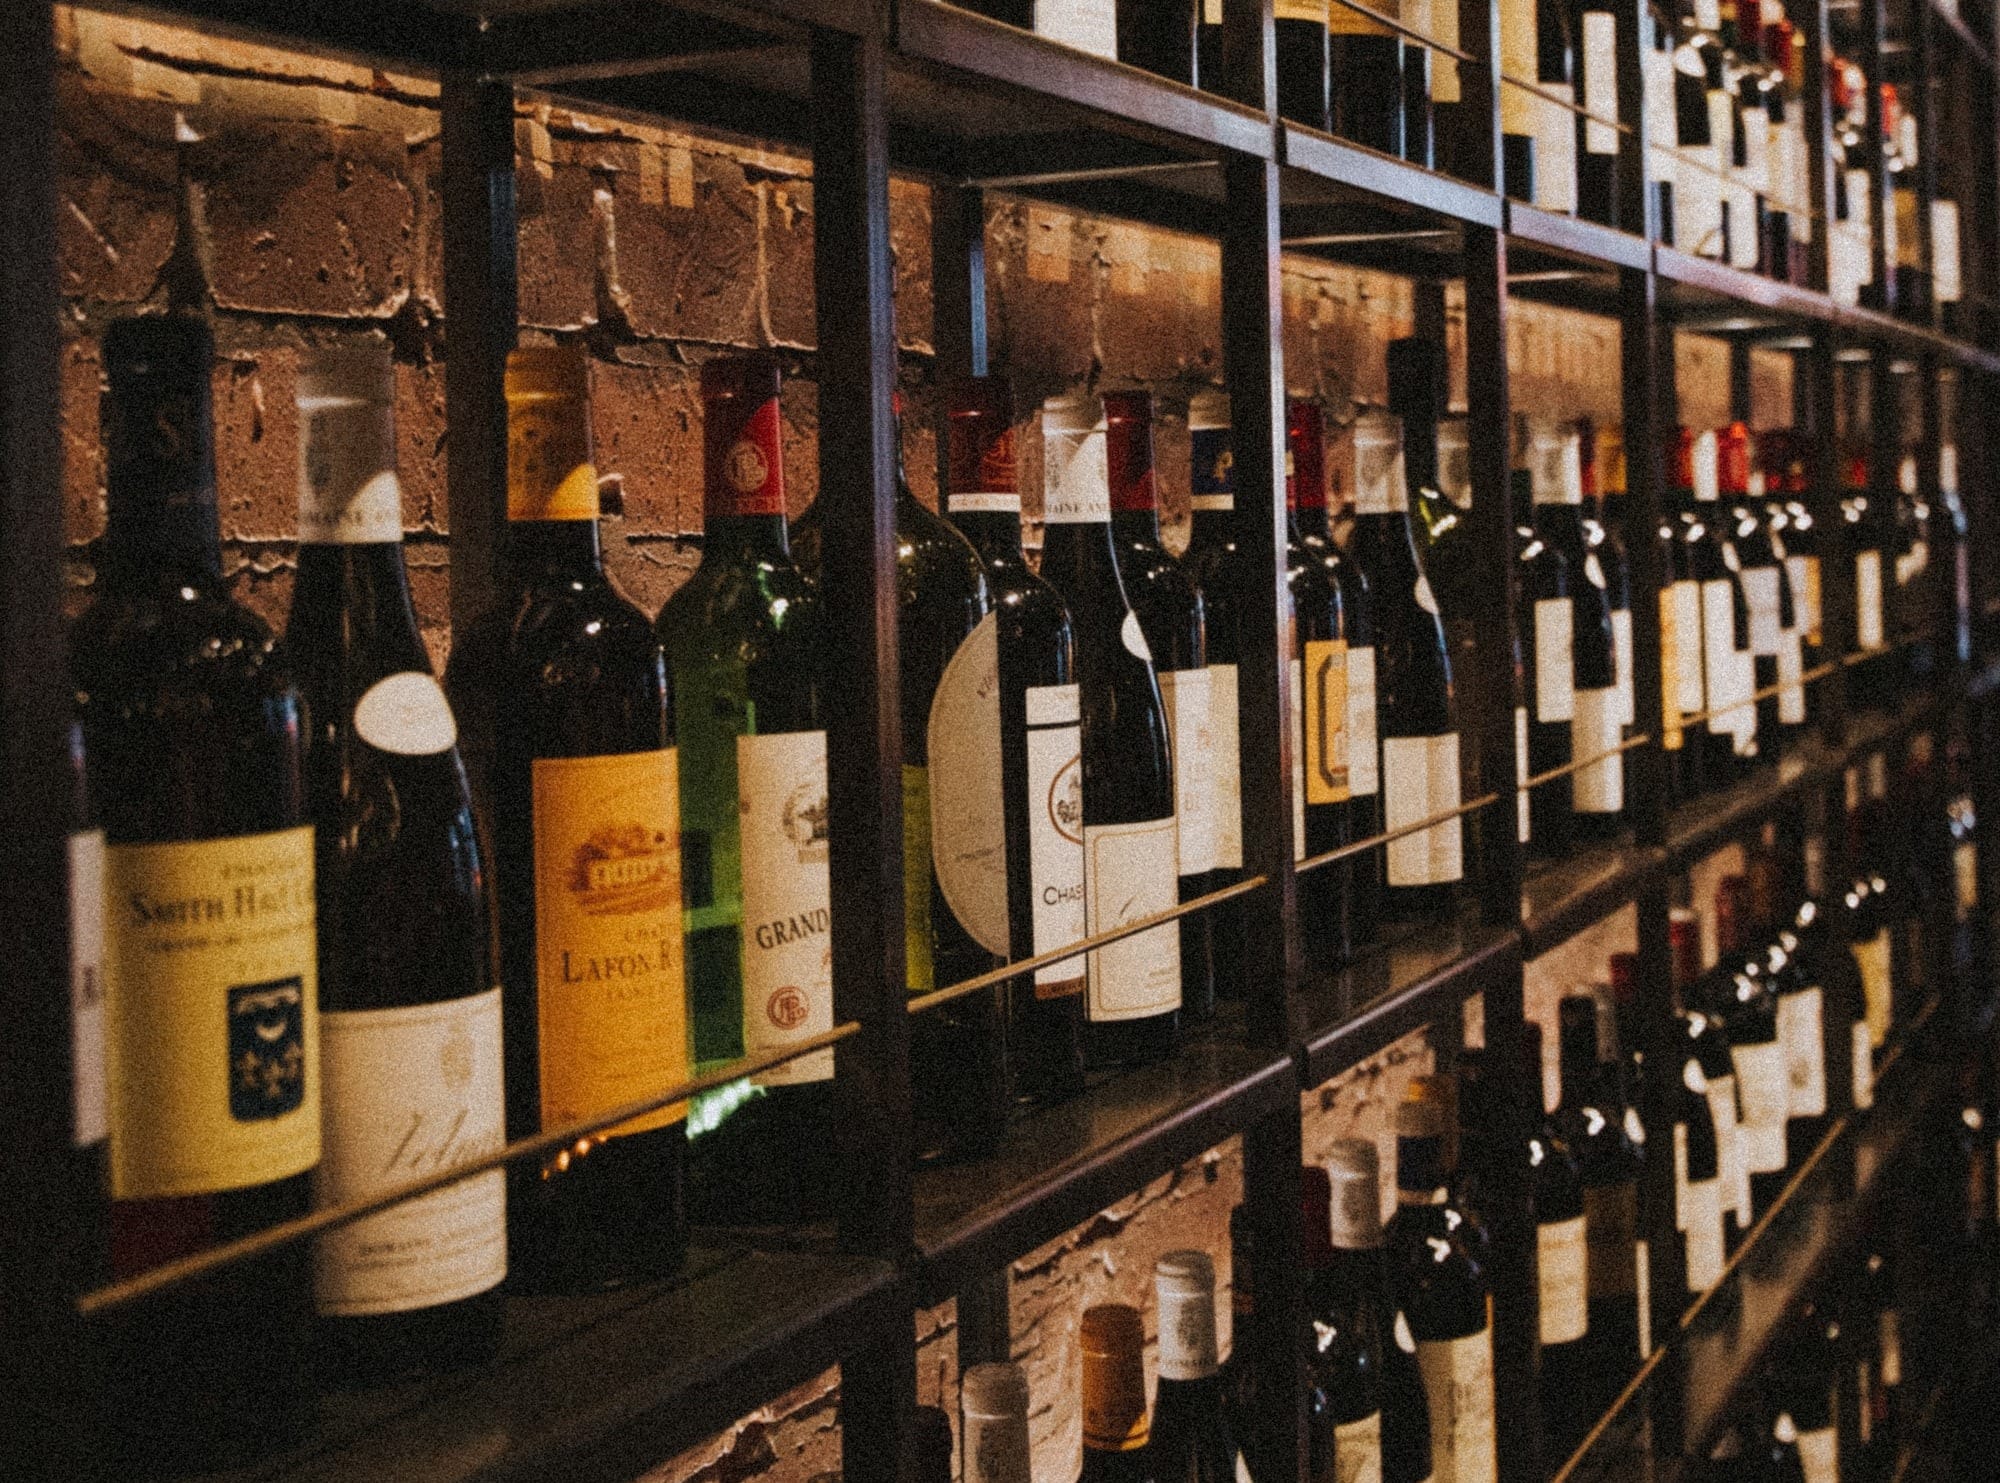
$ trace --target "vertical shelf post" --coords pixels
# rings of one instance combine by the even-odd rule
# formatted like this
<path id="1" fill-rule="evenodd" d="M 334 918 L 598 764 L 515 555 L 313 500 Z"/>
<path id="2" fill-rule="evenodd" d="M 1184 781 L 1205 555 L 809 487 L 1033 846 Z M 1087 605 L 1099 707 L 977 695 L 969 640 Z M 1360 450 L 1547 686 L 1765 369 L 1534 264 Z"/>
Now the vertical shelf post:
<path id="1" fill-rule="evenodd" d="M 1814 219 L 1808 253 L 1808 287 L 1822 294 L 1830 292 L 1830 240 L 1834 222 L 1833 158 L 1830 147 L 1831 107 L 1825 51 L 1830 39 L 1829 0 L 1800 0 L 1791 13 L 1797 16 L 1804 42 L 1803 121 L 1808 171 L 1808 205 Z"/>

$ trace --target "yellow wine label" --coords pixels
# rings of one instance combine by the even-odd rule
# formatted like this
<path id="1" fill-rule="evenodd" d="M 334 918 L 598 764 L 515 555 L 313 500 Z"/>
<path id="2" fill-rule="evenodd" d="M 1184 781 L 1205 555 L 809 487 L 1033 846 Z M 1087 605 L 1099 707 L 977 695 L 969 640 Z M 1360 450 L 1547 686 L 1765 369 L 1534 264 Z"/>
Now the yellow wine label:
<path id="1" fill-rule="evenodd" d="M 906 968 L 906 987 L 912 995 L 928 993 L 936 987 L 932 947 L 931 889 L 932 868 L 929 768 L 904 764 L 902 768 L 903 822 L 903 860 Z"/>
<path id="2" fill-rule="evenodd" d="M 664 1090 L 687 1077 L 691 1054 L 683 939 L 677 750 L 669 748 L 628 754 L 534 760 L 532 772 L 540 1112 L 545 1129 L 571 1123 Z M 682 1103 L 621 1123 L 603 1136 L 623 1136 L 669 1125 L 686 1115 Z"/>
<path id="3" fill-rule="evenodd" d="M 126 1200 L 204 1194 L 256 1185 L 302 1173 L 318 1162 L 321 1144 L 313 840 L 310 825 L 268 833 L 186 843 L 113 845 L 107 857 L 108 943 L 111 963 L 108 1074 L 111 1102 L 110 1152 L 114 1198 Z"/>
<path id="4" fill-rule="evenodd" d="M 1306 644 L 1303 671 L 1304 709 L 1305 796 L 1307 804 L 1322 805 L 1350 800 L 1349 743 L 1346 728 L 1348 705 L 1348 646 L 1345 640 L 1309 640 Z"/>
<path id="5" fill-rule="evenodd" d="M 1678 605 L 1674 592 L 1670 589 L 1659 594 L 1661 687 L 1663 717 L 1661 746 L 1668 751 L 1679 751 L 1684 743 L 1679 700 L 1680 678 L 1678 669 L 1680 640 L 1677 630 Z"/>
<path id="6" fill-rule="evenodd" d="M 1341 0 L 1331 0 L 1326 15 L 1329 32 L 1336 36 L 1363 35 L 1392 36 L 1395 32 L 1370 15 Z M 1393 1 L 1379 7 L 1385 11 L 1394 11 Z M 1367 9 L 1378 9 L 1373 4 Z"/>
<path id="7" fill-rule="evenodd" d="M 510 398 L 508 438 L 508 517 L 510 521 L 596 520 L 599 515 L 598 481 L 589 446 L 589 432 L 583 403 L 565 396 Z"/>

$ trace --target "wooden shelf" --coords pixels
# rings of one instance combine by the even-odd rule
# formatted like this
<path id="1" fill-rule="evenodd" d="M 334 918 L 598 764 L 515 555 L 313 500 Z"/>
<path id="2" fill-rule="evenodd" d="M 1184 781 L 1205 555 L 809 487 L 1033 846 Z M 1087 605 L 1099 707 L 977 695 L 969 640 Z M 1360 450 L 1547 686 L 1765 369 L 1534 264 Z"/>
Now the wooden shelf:
<path id="1" fill-rule="evenodd" d="M 1662 851 L 1620 844 L 1581 849 L 1566 859 L 1534 865 L 1527 872 L 1522 891 L 1522 935 L 1525 955 L 1531 960 L 1628 903 L 1659 874 L 1666 857 Z"/>

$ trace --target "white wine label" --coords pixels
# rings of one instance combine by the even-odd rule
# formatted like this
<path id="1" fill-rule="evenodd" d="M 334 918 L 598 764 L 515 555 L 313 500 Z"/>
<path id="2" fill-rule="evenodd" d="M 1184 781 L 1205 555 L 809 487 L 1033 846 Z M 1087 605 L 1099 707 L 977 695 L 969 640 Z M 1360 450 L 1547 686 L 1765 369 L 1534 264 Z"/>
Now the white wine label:
<path id="1" fill-rule="evenodd" d="M 1874 1042 L 1868 1022 L 1863 1018 L 1853 1022 L 1851 1029 L 1851 1068 L 1853 1105 L 1859 1110 L 1867 1110 L 1874 1105 Z"/>
<path id="2" fill-rule="evenodd" d="M 1017 492 L 953 491 L 947 496 L 947 509 L 949 514 L 998 514 L 1019 516 L 1020 510 L 1020 497 Z"/>
<path id="3" fill-rule="evenodd" d="M 1335 1483 L 1382 1483 L 1383 1475 L 1381 1416 L 1378 1410 L 1356 1421 L 1336 1424 L 1334 1433 Z"/>
<path id="4" fill-rule="evenodd" d="M 1705 683 L 1703 629 L 1703 609 L 1700 585 L 1692 580 L 1675 581 L 1671 589 L 1674 615 L 1673 629 L 1676 648 L 1675 669 L 1679 710 L 1684 715 L 1698 715 L 1704 708 Z"/>
<path id="5" fill-rule="evenodd" d="M 1390 832 L 1459 807 L 1460 753 L 1457 732 L 1428 737 L 1390 737 L 1384 739 L 1384 821 Z M 1454 883 L 1463 877 L 1462 819 L 1456 817 L 1388 842 L 1386 880 L 1391 887 Z"/>
<path id="6" fill-rule="evenodd" d="M 1431 1420 L 1433 1483 L 1497 1483 L 1491 1326 L 1455 1340 L 1418 1341 L 1417 1358 Z"/>
<path id="7" fill-rule="evenodd" d="M 1880 647 L 1884 642 L 1883 592 L 1881 555 L 1879 551 L 1865 550 L 1856 554 L 1857 645 L 1863 650 Z"/>
<path id="8" fill-rule="evenodd" d="M 1435 617 L 1440 615 L 1440 610 L 1432 588 L 1425 573 L 1419 571 L 1413 590 L 1414 599 L 1418 607 Z"/>
<path id="9" fill-rule="evenodd" d="M 1535 720 L 1540 723 L 1568 722 L 1572 719 L 1575 702 L 1573 659 L 1573 606 L 1568 598 L 1538 599 L 1534 605 Z"/>
<path id="10" fill-rule="evenodd" d="M 1106 433 L 1101 419 L 1094 427 L 1083 426 L 1081 417 L 1072 425 L 1059 426 L 1045 415 L 1044 452 L 1044 519 L 1047 524 L 1109 523 L 1110 503 Z"/>
<path id="11" fill-rule="evenodd" d="M 1530 793 L 1527 786 L 1529 776 L 1528 751 L 1528 709 L 1524 706 L 1517 706 L 1514 713 L 1515 727 L 1515 770 L 1518 842 L 1525 845 L 1530 842 L 1531 816 Z"/>
<path id="12" fill-rule="evenodd" d="M 1873 1046 L 1879 1049 L 1886 1043 L 1892 1013 L 1892 949 L 1889 929 L 1885 926 L 1867 941 L 1851 944 L 1851 951 L 1857 963 L 1863 984 L 1866 1022 Z"/>
<path id="13" fill-rule="evenodd" d="M 1214 753 L 1211 776 L 1215 792 L 1212 815 L 1212 862 L 1216 869 L 1240 869 L 1242 865 L 1242 823 L 1239 766 L 1239 704 L 1237 667 L 1232 664 L 1211 664 L 1211 732 Z"/>
<path id="14" fill-rule="evenodd" d="M 1126 650 L 1135 657 L 1150 664 L 1154 660 L 1137 615 L 1128 609 L 1120 630 L 1121 641 Z"/>
<path id="15" fill-rule="evenodd" d="M 1210 1285 L 1157 1283 L 1159 1340 L 1157 1365 L 1159 1378 L 1178 1381 L 1200 1381 L 1216 1375 L 1220 1369 L 1211 1271 Z"/>
<path id="16" fill-rule="evenodd" d="M 106 1068 L 106 1028 L 105 839 L 101 829 L 74 832 L 67 840 L 70 949 L 73 1141 L 77 1147 L 90 1147 L 107 1137 L 108 1127 Z"/>
<path id="17" fill-rule="evenodd" d="M 1782 579 L 1780 569 L 1774 566 L 1745 567 L 1740 574 L 1750 618 L 1750 636 L 1752 652 L 1757 655 L 1774 656 L 1779 653 L 1781 606 L 1780 583 Z"/>
<path id="18" fill-rule="evenodd" d="M 1372 647 L 1350 647 L 1347 652 L 1347 705 L 1348 769 L 1350 793 L 1356 798 L 1373 796 L 1381 790 L 1376 673 L 1376 650 Z"/>
<path id="19" fill-rule="evenodd" d="M 929 851 L 940 890 L 955 917 L 982 947 L 1004 958 L 1009 948 L 1004 784 L 1000 762 L 1000 694 L 997 614 L 988 613 L 962 642 L 947 665 L 934 695 L 927 726 Z"/>
<path id="20" fill-rule="evenodd" d="M 1208 668 L 1174 671 L 1162 670 L 1158 676 L 1167 721 L 1175 788 L 1179 870 L 1182 876 L 1200 876 L 1215 868 L 1215 815 L 1217 799 L 1213 771 L 1216 761 L 1212 731 L 1214 704 L 1212 671 Z"/>
<path id="21" fill-rule="evenodd" d="M 1633 1296 L 1638 1275 L 1634 1252 L 1637 1246 L 1637 1184 L 1628 1181 L 1584 1187 L 1588 1295 L 1593 1299 Z"/>
<path id="22" fill-rule="evenodd" d="M 1804 1483 L 1840 1483 L 1838 1431 L 1834 1426 L 1799 1432 L 1796 1444 Z"/>
<path id="23" fill-rule="evenodd" d="M 1402 1352 L 1414 1356 L 1417 1352 L 1417 1345 L 1409 1325 L 1406 1313 L 1399 1307 L 1396 1314 L 1394 1326 L 1394 1342 Z"/>
<path id="24" fill-rule="evenodd" d="M 1785 1168 L 1785 1125 L 1788 1107 L 1788 1084 L 1785 1048 L 1778 1040 L 1731 1046 L 1741 1108 L 1745 1163 L 1750 1173 L 1769 1173 Z"/>
<path id="25" fill-rule="evenodd" d="M 353 717 L 355 734 L 363 741 L 381 752 L 411 756 L 433 755 L 449 750 L 457 741 L 457 725 L 442 688 L 431 674 L 421 671 L 404 671 L 384 677 L 368 688 L 356 704 Z"/>
<path id="26" fill-rule="evenodd" d="M 409 1181 L 458 1167 L 499 1150 L 505 1143 L 500 990 L 452 1000 L 394 1009 L 325 1013 L 321 1019 L 324 1084 L 324 1143 L 314 1180 L 315 1202 L 322 1207 L 345 1204 Z M 498 1168 L 321 1236 L 314 1257 L 316 1303 L 320 1313 L 347 1316 L 400 1312 L 455 1301 L 492 1288 L 506 1275 L 505 1175 Z"/>
<path id="27" fill-rule="evenodd" d="M 1751 1203 L 1748 1170 L 1745 1164 L 1738 1110 L 1736 1076 L 1732 1074 L 1713 1078 L 1708 1083 L 1707 1095 L 1716 1130 L 1719 1176 L 1724 1210 L 1733 1211 L 1738 1228 L 1747 1228 L 1751 1221 Z"/>
<path id="28" fill-rule="evenodd" d="M 1615 814 L 1623 809 L 1623 754 L 1614 751 L 1622 737 L 1619 716 L 1619 692 L 1615 686 L 1601 689 L 1576 689 L 1572 725 L 1572 759 L 1579 762 L 1591 757 L 1602 758 L 1578 768 L 1572 775 L 1573 806 L 1578 813 Z"/>
<path id="29" fill-rule="evenodd" d="M 1591 9 L 1584 12 L 1582 18 L 1583 105 L 1590 117 L 1584 127 L 1586 151 L 1601 155 L 1616 155 L 1618 146 L 1618 132 L 1614 121 L 1618 118 L 1616 80 L 1616 18 L 1610 11 Z"/>
<path id="30" fill-rule="evenodd" d="M 1721 1280 L 1726 1260 L 1726 1246 L 1723 1216 L 1723 1190 L 1719 1178 L 1689 1183 L 1685 1193 L 1687 1220 L 1685 1245 L 1687 1290 L 1691 1295 L 1706 1292 Z"/>
<path id="31" fill-rule="evenodd" d="M 1033 950 L 1036 956 L 1081 940 L 1086 934 L 1084 874 L 1082 773 L 1080 757 L 1080 705 L 1078 685 L 1031 687 L 1025 691 L 1027 730 L 1027 805 L 1033 914 Z M 1035 970 L 1036 997 L 1062 997 L 1084 988 L 1084 964 L 1080 957 Z"/>
<path id="32" fill-rule="evenodd" d="M 1537 127 L 1535 131 L 1535 206 L 1555 213 L 1570 214 L 1576 210 L 1577 138 L 1574 115 L 1567 106 L 1575 101 L 1574 85 L 1543 81 L 1539 85 L 1541 91 L 1552 96 L 1534 98 Z M 1522 75 L 1533 77 L 1533 71 Z"/>
<path id="33" fill-rule="evenodd" d="M 1779 1038 L 1786 1055 L 1789 1115 L 1796 1117 L 1820 1117 L 1827 1111 L 1822 990 L 1818 985 L 1780 996 L 1778 1003 Z"/>
<path id="34" fill-rule="evenodd" d="M 1178 900 L 1177 833 L 1174 817 L 1125 824 L 1085 826 L 1087 928 L 1092 936 L 1172 908 Z M 1181 1002 L 1179 922 L 1168 922 L 1089 953 L 1088 1017 L 1093 1023 L 1138 1018 L 1175 1010 Z"/>
<path id="35" fill-rule="evenodd" d="M 740 827 L 745 1054 L 766 1053 L 833 1028 L 826 741 L 824 730 L 738 736 L 737 755 Z M 788 1085 L 826 1080 L 834 1073 L 834 1052 L 828 1047 L 758 1075 L 760 1086 Z"/>
<path id="36" fill-rule="evenodd" d="M 1116 10 L 1113 0 L 1034 0 L 1034 31 L 1050 39 L 1105 58 L 1116 59 Z"/>
<path id="37" fill-rule="evenodd" d="M 392 403 L 353 396 L 304 394 L 298 398 L 300 469 L 299 541 L 303 544 L 357 544 L 401 542 L 402 534 L 400 487 L 394 465 L 395 440 Z"/>
<path id="38" fill-rule="evenodd" d="M 1958 302 L 1962 297 L 1962 263 L 1960 243 L 1960 219 L 1958 202 L 1948 199 L 1938 199 L 1931 202 L 1930 213 L 1932 245 L 1933 295 L 1939 303 Z M 1941 487 L 1956 490 L 1956 480 Z"/>
<path id="39" fill-rule="evenodd" d="M 111 845 L 106 856 L 109 1033 L 106 1038 L 112 1196 L 122 1200 L 202 1194 L 262 1184 L 303 1172 L 320 1159 L 321 1129 L 313 829 L 299 828 L 186 843 Z"/>
<path id="40" fill-rule="evenodd" d="M 1785 725 L 1800 725 L 1806 720 L 1806 693 L 1803 682 L 1804 664 L 1802 634 L 1796 626 L 1782 632 L 1778 654 L 1778 680 L 1782 687 L 1779 693 L 1779 721 Z"/>
<path id="41" fill-rule="evenodd" d="M 1634 655 L 1631 612 L 1628 608 L 1613 610 L 1611 614 L 1616 681 L 1618 725 L 1622 728 L 1636 724 L 1634 681 Z"/>
<path id="42" fill-rule="evenodd" d="M 1734 586 L 1729 579 L 1704 582 L 1701 588 L 1702 607 L 1703 669 L 1706 695 L 1710 713 L 1707 724 L 1713 734 L 1731 734 L 1738 724 L 1733 705 L 1740 699 L 1734 633 Z"/>
<path id="43" fill-rule="evenodd" d="M 1537 1224 L 1540 1341 L 1545 1345 L 1572 1342 L 1583 1337 L 1587 1330 L 1588 1307 L 1586 1219 L 1580 1215 L 1573 1219 Z"/>

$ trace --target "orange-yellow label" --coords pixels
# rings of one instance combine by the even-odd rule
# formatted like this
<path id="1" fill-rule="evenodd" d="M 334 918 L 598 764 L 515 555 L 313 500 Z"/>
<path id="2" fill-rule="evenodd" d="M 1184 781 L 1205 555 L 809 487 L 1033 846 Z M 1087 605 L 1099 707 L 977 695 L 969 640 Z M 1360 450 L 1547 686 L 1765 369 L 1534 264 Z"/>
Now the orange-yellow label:
<path id="1" fill-rule="evenodd" d="M 557 1127 L 654 1094 L 687 1078 L 691 1053 L 684 969 L 677 751 L 667 750 L 583 758 L 538 759 L 532 764 L 540 1091 L 542 1126 Z M 621 1124 L 605 1136 L 620 1136 L 669 1125 L 686 1115 L 684 1105 L 674 1105 Z"/>
<path id="2" fill-rule="evenodd" d="M 1675 751 L 1683 747 L 1683 734 L 1679 701 L 1679 642 L 1676 609 L 1673 593 L 1670 589 L 1661 592 L 1659 596 L 1661 684 L 1663 711 L 1662 745 L 1664 750 Z"/>
<path id="3" fill-rule="evenodd" d="M 508 517 L 510 521 L 596 520 L 599 515 L 597 472 L 591 459 L 585 404 L 573 398 L 552 396 L 510 398 L 508 438 Z"/>

